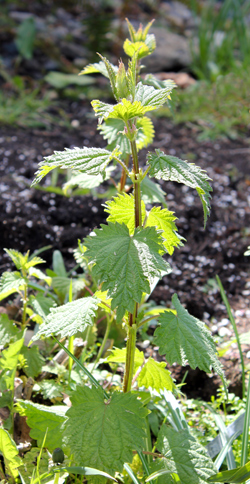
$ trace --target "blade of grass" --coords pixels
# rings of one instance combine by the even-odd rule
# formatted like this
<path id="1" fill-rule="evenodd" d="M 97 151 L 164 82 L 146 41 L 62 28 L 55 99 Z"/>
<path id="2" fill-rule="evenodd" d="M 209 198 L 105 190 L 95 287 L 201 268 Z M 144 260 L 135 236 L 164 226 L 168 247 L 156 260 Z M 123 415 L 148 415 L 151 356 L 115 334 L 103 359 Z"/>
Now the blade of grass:
<path id="1" fill-rule="evenodd" d="M 237 432 L 234 434 L 233 434 L 226 444 L 223 447 L 217 457 L 214 463 L 217 469 L 219 470 L 230 448 L 232 443 L 237 437 L 238 436 Z"/>
<path id="2" fill-rule="evenodd" d="M 243 430 L 242 443 L 241 462 L 241 466 L 243 466 L 247 463 L 248 451 L 248 437 L 249 433 L 250 415 L 250 385 L 248 380 L 248 387 L 246 404 L 246 408 L 244 422 Z"/>
<path id="3" fill-rule="evenodd" d="M 221 281 L 218 275 L 216 275 L 216 279 L 219 286 L 220 291 L 222 299 L 226 307 L 229 319 L 232 325 L 235 335 L 239 352 L 240 356 L 242 373 L 242 398 L 245 398 L 245 368 L 243 354 L 241 346 L 239 334 L 237 328 L 234 317 L 233 317 L 231 309 Z"/>
<path id="4" fill-rule="evenodd" d="M 130 467 L 126 462 L 124 465 L 124 468 L 134 483 L 135 484 L 140 484 L 140 483 Z"/>
<path id="5" fill-rule="evenodd" d="M 226 426 L 220 415 L 218 415 L 214 409 L 209 404 L 203 403 L 205 407 L 209 409 L 213 415 L 219 429 L 220 433 L 221 440 L 224 447 L 226 445 L 229 439 Z M 235 469 L 236 465 L 234 457 L 232 450 L 232 448 L 229 448 L 227 452 L 226 459 L 227 457 L 227 465 L 229 470 Z"/>
<path id="6" fill-rule="evenodd" d="M 72 358 L 75 362 L 82 370 L 86 375 L 94 386 L 99 389 L 101 389 L 104 394 L 105 398 L 109 398 L 108 394 L 106 392 L 99 383 L 87 369 L 81 363 L 75 356 L 75 355 L 70 352 L 55 336 L 52 336 L 56 341 L 61 348 L 65 351 L 68 356 Z"/>

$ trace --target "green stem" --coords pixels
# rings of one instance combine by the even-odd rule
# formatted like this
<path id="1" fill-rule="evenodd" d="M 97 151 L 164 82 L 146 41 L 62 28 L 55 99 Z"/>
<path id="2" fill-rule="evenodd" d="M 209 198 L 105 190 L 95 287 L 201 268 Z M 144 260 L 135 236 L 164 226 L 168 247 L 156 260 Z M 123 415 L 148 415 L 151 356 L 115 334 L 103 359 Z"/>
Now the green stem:
<path id="1" fill-rule="evenodd" d="M 74 335 L 73 335 L 69 337 L 69 339 L 68 348 L 71 353 L 74 354 Z M 73 300 L 73 286 L 72 279 L 70 280 L 69 293 L 69 302 L 72 302 Z M 68 369 L 69 367 L 69 383 L 70 381 L 72 368 L 73 366 L 73 359 L 71 358 L 69 358 Z"/>
<path id="2" fill-rule="evenodd" d="M 135 227 L 138 227 L 142 225 L 141 210 L 141 196 L 140 181 L 138 178 L 139 172 L 139 168 L 138 155 L 135 141 L 130 141 L 132 154 L 133 164 L 133 169 L 135 177 L 134 186 L 134 198 L 135 220 Z"/>
<path id="3" fill-rule="evenodd" d="M 93 370 L 95 368 L 100 359 L 102 354 L 108 337 L 110 330 L 111 325 L 113 320 L 113 317 L 110 317 L 108 314 L 107 317 L 107 324 L 105 332 L 102 343 L 99 349 L 95 363 Z"/>
<path id="4" fill-rule="evenodd" d="M 120 181 L 120 187 L 119 185 L 120 192 L 123 192 L 125 187 L 127 175 L 127 173 L 123 167 L 121 178 Z M 129 161 L 129 157 L 131 156 L 127 155 L 125 162 L 126 167 L 128 167 Z"/>
<path id="5" fill-rule="evenodd" d="M 138 303 L 135 303 L 134 312 L 129 314 L 129 322 L 127 332 L 126 358 L 123 388 L 123 392 L 125 393 L 131 390 L 134 369 L 134 361 L 136 345 L 136 333 L 137 329 L 136 320 L 138 312 Z M 141 198 L 140 179 L 138 178 L 139 172 L 139 165 L 137 149 L 135 141 L 130 141 L 133 164 L 134 180 L 134 204 L 135 224 L 135 228 L 142 226 L 141 207 Z"/>
<path id="6" fill-rule="evenodd" d="M 26 315 L 27 311 L 28 299 L 27 295 L 28 295 L 27 285 L 24 286 L 23 304 L 22 324 L 22 328 L 23 330 L 26 326 Z"/>
<path id="7" fill-rule="evenodd" d="M 68 347 L 69 350 L 73 355 L 74 351 L 74 335 L 69 338 Z M 69 380 L 70 382 L 71 373 L 73 365 L 73 359 L 71 358 L 69 358 L 68 366 L 69 372 Z"/>
<path id="8" fill-rule="evenodd" d="M 126 357 L 125 370 L 123 386 L 123 392 L 125 393 L 130 391 L 132 382 L 134 366 L 135 347 L 136 341 L 136 324 L 132 324 L 131 326 L 128 326 L 127 340 L 126 351 Z M 133 318 L 130 319 L 134 319 L 132 314 L 129 315 Z"/>

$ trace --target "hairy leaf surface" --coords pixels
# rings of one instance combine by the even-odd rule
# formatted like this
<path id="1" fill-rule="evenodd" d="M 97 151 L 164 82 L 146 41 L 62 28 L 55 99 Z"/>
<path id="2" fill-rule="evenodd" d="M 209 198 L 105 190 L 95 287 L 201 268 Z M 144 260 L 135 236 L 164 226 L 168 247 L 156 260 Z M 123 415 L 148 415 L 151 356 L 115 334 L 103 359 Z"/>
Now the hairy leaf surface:
<path id="1" fill-rule="evenodd" d="M 51 311 L 45 322 L 40 326 L 39 330 L 33 338 L 36 339 L 43 335 L 48 337 L 52 334 L 60 334 L 61 338 L 68 336 L 72 336 L 78 332 L 83 332 L 87 326 L 92 325 L 94 321 L 98 307 L 98 300 L 94 297 L 85 297 L 55 308 L 51 308 Z"/>
<path id="2" fill-rule="evenodd" d="M 126 359 L 126 348 L 121 349 L 117 348 L 113 348 L 111 354 L 107 357 L 106 361 L 108 362 L 117 363 L 124 363 L 125 365 Z M 138 368 L 143 364 L 144 360 L 144 353 L 137 348 L 135 349 L 134 364 L 134 374 Z"/>
<path id="3" fill-rule="evenodd" d="M 18 337 L 19 331 L 13 321 L 8 318 L 7 314 L 0 314 L 0 337 L 1 345 L 5 346 L 9 342 L 14 340 Z"/>
<path id="4" fill-rule="evenodd" d="M 108 140 L 108 149 L 111 150 L 115 149 L 116 146 L 119 146 L 119 149 L 124 157 L 129 154 L 131 154 L 131 149 L 130 144 L 128 139 L 124 133 L 124 121 L 117 119 L 111 119 L 106 120 L 103 124 L 98 127 L 104 139 Z M 146 116 L 137 119 L 136 123 L 136 127 L 138 130 L 137 136 L 136 143 L 138 150 L 142 149 L 142 148 L 147 146 L 153 141 L 154 133 L 154 127 L 152 121 L 147 117 Z"/>
<path id="5" fill-rule="evenodd" d="M 117 471 L 121 472 L 125 462 L 131 462 L 133 457 L 132 450 L 143 447 L 145 434 L 144 427 L 144 419 L 147 415 L 147 411 L 132 393 L 113 393 L 109 400 L 104 400 L 103 392 L 94 388 L 86 387 L 78 387 L 71 398 L 72 404 L 71 408 L 67 412 L 68 419 L 65 432 L 67 445 L 68 443 L 76 461 L 80 464 L 100 469 L 109 473 L 113 474 Z"/>
<path id="6" fill-rule="evenodd" d="M 109 78 L 109 76 L 105 63 L 102 61 L 98 62 L 100 63 L 95 63 L 87 65 L 79 74 L 80 75 L 86 75 L 95 73 L 99 73 L 103 75 L 108 78 Z M 118 70 L 118 67 L 112 64 L 111 65 L 115 72 Z"/>
<path id="7" fill-rule="evenodd" d="M 127 310 L 132 313 L 134 309 L 134 303 L 141 301 L 143 292 L 150 293 L 150 283 L 154 278 L 162 276 L 162 271 L 166 273 L 170 273 L 170 267 L 162 258 L 160 254 L 163 249 L 161 238 L 154 227 L 141 228 L 137 228 L 133 236 L 129 236 L 129 230 L 125 224 L 111 223 L 110 221 L 107 225 L 101 225 L 102 228 L 94 231 L 95 235 L 91 235 L 86 238 L 84 243 L 88 250 L 86 253 L 90 263 L 95 264 L 93 267 L 93 274 L 100 283 L 103 282 L 102 290 L 108 290 L 108 297 L 112 297 L 112 309 L 118 308 L 116 313 L 119 322 Z"/>
<path id="8" fill-rule="evenodd" d="M 134 202 L 134 196 L 126 194 L 119 194 L 111 200 L 106 203 L 105 207 L 105 212 L 109 213 L 109 218 L 108 216 L 107 221 L 112 222 L 119 222 L 120 224 L 124 223 L 128 227 L 130 235 L 134 233 L 135 225 Z M 144 220 L 146 214 L 145 205 L 142 201 L 141 206 L 142 220 Z"/>
<path id="9" fill-rule="evenodd" d="M 138 57 L 139 59 L 145 57 L 150 54 L 150 50 L 149 48 L 144 41 L 140 41 L 132 42 L 128 39 L 126 39 L 123 45 L 124 52 L 130 57 L 134 57 L 132 56 L 136 53 L 138 53 Z"/>
<path id="10" fill-rule="evenodd" d="M 58 447 L 62 447 L 63 425 L 67 418 L 65 414 L 68 409 L 68 406 L 48 406 L 36 404 L 30 401 L 19 400 L 16 406 L 16 411 L 22 416 L 27 416 L 27 424 L 31 429 L 30 436 L 34 439 L 38 441 L 38 446 L 41 447 L 43 442 L 44 437 L 47 429 L 46 446 L 51 452 Z"/>
<path id="11" fill-rule="evenodd" d="M 166 209 L 162 209 L 159 207 L 153 207 L 149 213 L 146 223 L 146 226 L 155 226 L 158 230 L 162 230 L 161 236 L 163 237 L 164 241 L 164 245 L 166 249 L 171 256 L 174 251 L 174 248 L 183 245 L 181 238 L 176 232 L 177 228 L 174 222 L 176 219 L 172 212 Z"/>
<path id="12" fill-rule="evenodd" d="M 145 176 L 141 183 L 141 188 L 142 200 L 143 200 L 145 204 L 158 202 L 159 203 L 166 207 L 166 202 L 165 198 L 166 194 L 162 189 L 160 185 L 154 182 L 149 178 Z"/>
<path id="13" fill-rule="evenodd" d="M 16 272 L 4 272 L 1 277 L 0 282 L 0 301 L 13 293 L 23 289 L 24 285 L 28 282 L 23 278 L 19 272 L 15 271 Z"/>
<path id="14" fill-rule="evenodd" d="M 184 367 L 188 362 L 192 369 L 198 367 L 202 370 L 209 373 L 212 367 L 223 379 L 223 374 L 222 367 L 216 356 L 216 347 L 212 337 L 210 331 L 206 329 L 205 324 L 189 314 L 187 310 L 182 306 L 176 294 L 172 296 L 172 303 L 178 313 L 176 315 L 170 312 L 165 312 L 161 314 L 158 320 L 160 325 L 155 332 L 154 344 L 159 345 L 159 354 L 166 355 L 167 361 L 172 365 L 175 361 Z"/>
<path id="15" fill-rule="evenodd" d="M 40 182 L 43 177 L 56 167 L 60 167 L 62 169 L 67 169 L 80 170 L 87 173 L 89 175 L 98 175 L 103 173 L 107 165 L 111 162 L 114 157 L 118 155 L 118 151 L 116 149 L 113 153 L 107 150 L 99 148 L 89 148 L 86 147 L 82 148 L 76 148 L 70 149 L 66 148 L 65 151 L 55 151 L 52 155 L 45 157 L 43 161 L 39 163 L 39 169 L 36 173 L 36 177 L 32 183 L 32 186 Z"/>
<path id="16" fill-rule="evenodd" d="M 212 189 L 208 182 L 209 178 L 206 172 L 199 167 L 193 164 L 173 156 L 167 155 L 158 149 L 153 153 L 148 153 L 148 159 L 147 164 L 150 165 L 149 176 L 159 179 L 168 180 L 184 184 L 192 188 L 196 189 L 202 202 L 204 213 L 204 218 L 205 224 L 210 211 L 210 204 L 209 200 L 211 196 L 210 193 Z"/>
<path id="17" fill-rule="evenodd" d="M 157 109 L 163 105 L 168 99 L 173 87 L 171 86 L 161 89 L 156 89 L 152 86 L 145 85 L 140 82 L 136 85 L 135 97 L 135 101 L 139 101 L 142 105 L 146 107 L 147 106 L 152 108 L 150 109 Z"/>
<path id="18" fill-rule="evenodd" d="M 42 356 L 39 352 L 39 350 L 38 346 L 33 346 L 30 348 L 25 347 L 24 345 L 21 352 L 24 357 L 26 361 L 25 368 L 24 366 L 24 371 L 28 377 L 30 377 L 34 378 L 39 375 L 42 369 L 42 367 L 45 362 L 44 358 Z"/>
<path id="19" fill-rule="evenodd" d="M 147 388 L 152 387 L 150 388 L 154 389 L 159 392 L 161 390 L 166 389 L 172 391 L 173 389 L 173 381 L 171 375 L 169 371 L 165 369 L 166 363 L 162 362 L 158 362 L 154 360 L 154 359 L 150 357 L 142 369 L 139 375 L 137 380 L 139 386 L 143 386 Z"/>
<path id="20" fill-rule="evenodd" d="M 78 186 L 83 189 L 91 189 L 97 187 L 101 184 L 102 184 L 104 180 L 103 178 L 103 174 L 95 175 L 88 175 L 88 174 L 75 171 L 72 175 L 70 179 L 63 185 L 63 189 L 66 194 L 68 190 L 68 189 L 75 186 Z M 111 171 L 115 168 L 113 167 L 107 167 L 105 171 L 105 178 L 109 178 Z"/>
<path id="21" fill-rule="evenodd" d="M 5 370 L 10 370 L 10 371 L 15 369 L 17 365 L 20 352 L 22 348 L 24 341 L 23 337 L 13 343 L 6 349 L 2 351 L 0 362 L 0 369 Z"/>
<path id="22" fill-rule="evenodd" d="M 167 471 L 171 471 L 175 473 L 179 476 L 180 481 L 186 484 L 207 484 L 207 479 L 214 474 L 216 468 L 215 467 L 205 448 L 186 429 L 178 431 L 164 425 L 163 425 L 158 435 L 156 446 L 157 450 L 164 454 L 166 459 L 162 459 L 160 466 Z M 163 479 L 159 482 L 172 482 Z M 166 478 L 167 474 L 163 477 Z"/>
<path id="23" fill-rule="evenodd" d="M 103 119 L 105 120 L 109 118 L 119 119 L 125 122 L 136 117 L 143 117 L 146 112 L 155 108 L 148 106 L 144 106 L 138 101 L 132 102 L 124 98 L 121 102 L 115 105 L 111 105 L 106 103 L 104 103 L 98 100 L 93 100 L 91 103 L 95 113 L 100 119 L 101 123 Z"/>
<path id="24" fill-rule="evenodd" d="M 15 443 L 12 439 L 8 432 L 4 429 L 0 427 L 0 451 L 3 456 L 5 465 L 6 467 L 7 473 L 9 472 L 11 476 L 15 478 L 15 483 L 19 474 L 17 468 L 22 465 L 22 459 L 18 456 L 19 453 Z"/>

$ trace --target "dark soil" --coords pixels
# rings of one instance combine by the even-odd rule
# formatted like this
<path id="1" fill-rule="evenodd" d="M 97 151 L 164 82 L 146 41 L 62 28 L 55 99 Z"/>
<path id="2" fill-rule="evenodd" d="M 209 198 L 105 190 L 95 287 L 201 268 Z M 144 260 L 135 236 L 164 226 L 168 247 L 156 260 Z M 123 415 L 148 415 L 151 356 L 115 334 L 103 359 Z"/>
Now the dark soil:
<path id="1" fill-rule="evenodd" d="M 207 171 L 212 180 L 213 192 L 210 217 L 204 231 L 203 226 L 203 213 L 200 200 L 194 191 L 176 183 L 162 183 L 162 188 L 166 191 L 168 208 L 174 211 L 178 219 L 177 223 L 180 234 L 187 240 L 186 244 L 175 252 L 169 261 L 173 269 L 172 275 L 164 277 L 151 296 L 158 303 L 171 304 L 171 296 L 175 292 L 191 314 L 207 323 L 220 341 L 234 335 L 218 290 L 214 285 L 214 276 L 219 275 L 226 291 L 240 332 L 247 331 L 250 312 L 248 305 L 250 290 L 249 258 L 243 255 L 250 242 L 250 148 L 247 139 L 198 142 L 196 127 L 174 126 L 166 119 L 154 119 L 156 135 L 153 148 L 160 148 L 168 153 L 195 163 Z M 84 105 L 80 128 L 68 131 L 62 127 L 53 132 L 9 128 L 0 128 L 0 187 L 1 191 L 0 208 L 0 272 L 14 268 L 2 248 L 13 248 L 23 252 L 36 250 L 51 243 L 53 248 L 42 254 L 50 266 L 53 250 L 58 249 L 62 252 L 67 268 L 75 266 L 72 251 L 77 245 L 77 240 L 83 238 L 93 229 L 105 221 L 106 217 L 103 207 L 104 199 L 89 196 L 70 198 L 30 188 L 39 160 L 55 151 L 74 146 L 105 146 L 101 137 L 96 132 L 96 120 L 83 114 L 90 112 Z M 218 386 L 218 380 L 215 376 L 211 378 L 199 371 L 190 370 L 186 379 L 188 395 L 209 398 Z M 222 360 L 232 389 L 239 394 L 241 377 L 238 350 L 233 344 Z M 179 382 L 187 369 L 173 367 L 174 375 Z M 250 355 L 245 345 L 246 362 Z M 141 152 L 142 161 L 145 153 Z"/>

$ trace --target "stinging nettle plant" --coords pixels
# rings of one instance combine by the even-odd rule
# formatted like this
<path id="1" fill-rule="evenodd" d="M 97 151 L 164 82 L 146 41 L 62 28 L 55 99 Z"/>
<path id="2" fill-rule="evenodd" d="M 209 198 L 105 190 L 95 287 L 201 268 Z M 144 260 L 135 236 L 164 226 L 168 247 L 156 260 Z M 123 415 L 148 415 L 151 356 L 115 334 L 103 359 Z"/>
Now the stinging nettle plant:
<path id="1" fill-rule="evenodd" d="M 129 58 L 128 69 L 121 60 L 118 67 L 113 65 L 103 56 L 100 62 L 86 66 L 81 74 L 101 73 L 109 79 L 116 104 L 109 104 L 95 99 L 91 103 L 99 122 L 98 128 L 108 144 L 106 148 L 76 148 L 54 153 L 42 161 L 33 184 L 37 183 L 54 168 L 71 169 L 74 177 L 83 180 L 97 179 L 97 185 L 110 176 L 112 166 L 121 166 L 120 180 L 117 186 L 117 195 L 104 206 L 108 215 L 107 222 L 88 236 L 80 245 L 83 260 L 91 267 L 92 273 L 99 286 L 96 294 L 69 302 L 57 308 L 52 308 L 49 315 L 40 327 L 36 337 L 55 335 L 71 337 L 94 324 L 98 307 L 104 307 L 117 324 L 122 324 L 127 331 L 126 346 L 122 349 L 113 348 L 106 363 L 125 363 L 122 389 L 117 385 L 104 389 L 86 369 L 90 384 L 78 387 L 71 397 L 72 407 L 65 412 L 61 410 L 56 421 L 56 412 L 44 411 L 39 421 L 45 420 L 48 430 L 46 444 L 51 451 L 60 445 L 77 465 L 91 466 L 116 477 L 125 470 L 137 482 L 130 465 L 136 452 L 141 460 L 145 481 L 196 483 L 203 484 L 216 470 L 212 461 L 204 449 L 187 428 L 171 427 L 163 423 L 152 451 L 148 428 L 148 399 L 145 394 L 151 396 L 151 402 L 164 391 L 174 391 L 174 384 L 164 362 L 159 362 L 151 358 L 145 359 L 144 354 L 136 348 L 137 330 L 154 319 L 158 321 L 153 341 L 169 364 L 189 365 L 209 373 L 213 369 L 224 379 L 222 368 L 217 358 L 215 344 L 205 324 L 189 314 L 175 294 L 172 299 L 172 309 L 165 308 L 158 314 L 148 315 L 143 304 L 161 278 L 172 271 L 165 254 L 173 254 L 174 248 L 184 244 L 177 232 L 174 213 L 167 209 L 163 191 L 154 179 L 178 182 L 196 190 L 203 205 L 205 226 L 210 207 L 209 203 L 211 187 L 206 172 L 197 166 L 167 154 L 158 149 L 147 153 L 147 160 L 139 160 L 138 152 L 153 142 L 154 130 L 152 120 L 146 115 L 167 103 L 175 84 L 171 81 L 160 81 L 151 75 L 140 78 L 141 60 L 155 50 L 155 37 L 149 32 L 152 22 L 137 31 L 127 21 L 130 37 L 124 43 L 124 49 Z M 34 438 L 42 438 L 32 421 L 35 404 L 19 402 L 19 411 L 27 416 Z M 149 202 L 153 207 L 148 211 L 146 206 Z M 58 437 L 55 443 L 55 427 Z M 54 426 L 50 427 L 50 418 Z"/>

